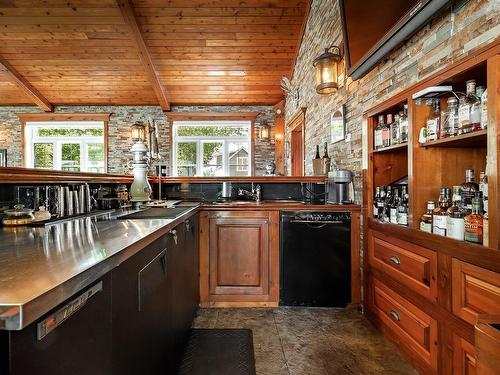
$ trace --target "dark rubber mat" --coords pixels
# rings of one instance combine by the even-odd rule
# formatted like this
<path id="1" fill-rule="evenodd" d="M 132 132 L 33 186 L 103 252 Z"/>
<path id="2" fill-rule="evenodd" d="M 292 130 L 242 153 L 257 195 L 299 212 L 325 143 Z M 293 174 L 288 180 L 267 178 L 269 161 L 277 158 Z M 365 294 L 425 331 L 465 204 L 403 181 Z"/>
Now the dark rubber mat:
<path id="1" fill-rule="evenodd" d="M 138 212 L 133 213 L 126 215 L 120 216 L 119 219 L 149 219 L 162 218 L 169 219 L 174 218 L 178 216 L 184 212 L 192 208 L 192 207 L 181 206 L 181 207 L 168 208 L 160 207 L 147 208 Z"/>
<path id="2" fill-rule="evenodd" d="M 252 331 L 247 329 L 192 329 L 188 345 L 185 351 L 183 361 L 180 368 L 179 375 L 256 375 Z"/>

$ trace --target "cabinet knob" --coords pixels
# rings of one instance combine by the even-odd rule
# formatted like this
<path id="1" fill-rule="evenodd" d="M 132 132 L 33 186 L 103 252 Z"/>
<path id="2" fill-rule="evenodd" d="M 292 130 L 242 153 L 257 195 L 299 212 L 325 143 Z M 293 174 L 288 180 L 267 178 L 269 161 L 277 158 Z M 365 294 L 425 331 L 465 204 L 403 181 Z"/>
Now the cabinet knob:
<path id="1" fill-rule="evenodd" d="M 397 321 L 400 321 L 400 315 L 397 311 L 393 310 L 392 309 L 389 313 L 392 318 Z"/>
<path id="2" fill-rule="evenodd" d="M 388 259 L 390 259 L 390 261 L 396 265 L 400 265 L 401 263 L 400 258 L 396 256 L 392 256 Z"/>
<path id="3" fill-rule="evenodd" d="M 174 230 L 170 230 L 169 233 L 172 237 L 176 246 L 178 243 L 178 241 L 177 230 L 173 229 Z"/>

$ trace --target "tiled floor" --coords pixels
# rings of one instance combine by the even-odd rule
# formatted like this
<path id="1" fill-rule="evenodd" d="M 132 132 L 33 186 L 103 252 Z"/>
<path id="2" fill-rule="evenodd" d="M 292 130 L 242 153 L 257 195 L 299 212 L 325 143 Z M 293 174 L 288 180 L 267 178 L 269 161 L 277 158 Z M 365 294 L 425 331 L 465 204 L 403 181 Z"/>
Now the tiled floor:
<path id="1" fill-rule="evenodd" d="M 276 309 L 200 309 L 194 323 L 193 328 L 247 328 L 253 330 L 257 375 L 302 375 L 385 374 L 389 375 L 418 374 L 397 351 L 394 345 L 381 336 L 358 311 L 335 309 L 301 308 L 280 308 Z"/>

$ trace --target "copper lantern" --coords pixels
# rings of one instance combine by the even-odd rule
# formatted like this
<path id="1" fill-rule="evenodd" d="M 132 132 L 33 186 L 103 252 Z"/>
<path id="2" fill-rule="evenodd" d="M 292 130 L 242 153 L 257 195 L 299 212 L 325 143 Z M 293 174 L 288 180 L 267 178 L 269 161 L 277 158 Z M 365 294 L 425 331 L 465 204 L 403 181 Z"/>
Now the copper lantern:
<path id="1" fill-rule="evenodd" d="M 335 93 L 338 88 L 338 72 L 337 67 L 342 58 L 340 48 L 336 46 L 332 46 L 325 49 L 324 53 L 322 54 L 314 60 L 313 65 L 315 67 L 316 79 L 316 92 L 320 94 L 328 94 Z"/>

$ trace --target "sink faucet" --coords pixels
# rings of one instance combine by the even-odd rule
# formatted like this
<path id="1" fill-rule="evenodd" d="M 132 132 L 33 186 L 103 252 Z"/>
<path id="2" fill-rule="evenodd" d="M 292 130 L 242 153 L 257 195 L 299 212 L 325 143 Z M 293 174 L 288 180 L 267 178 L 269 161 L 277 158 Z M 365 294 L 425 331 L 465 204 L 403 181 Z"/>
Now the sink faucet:
<path id="1" fill-rule="evenodd" d="M 238 195 L 247 197 L 256 201 L 259 202 L 261 201 L 261 186 L 258 184 L 254 186 L 252 182 L 252 186 L 251 191 L 250 191 L 243 189 L 238 189 Z"/>

